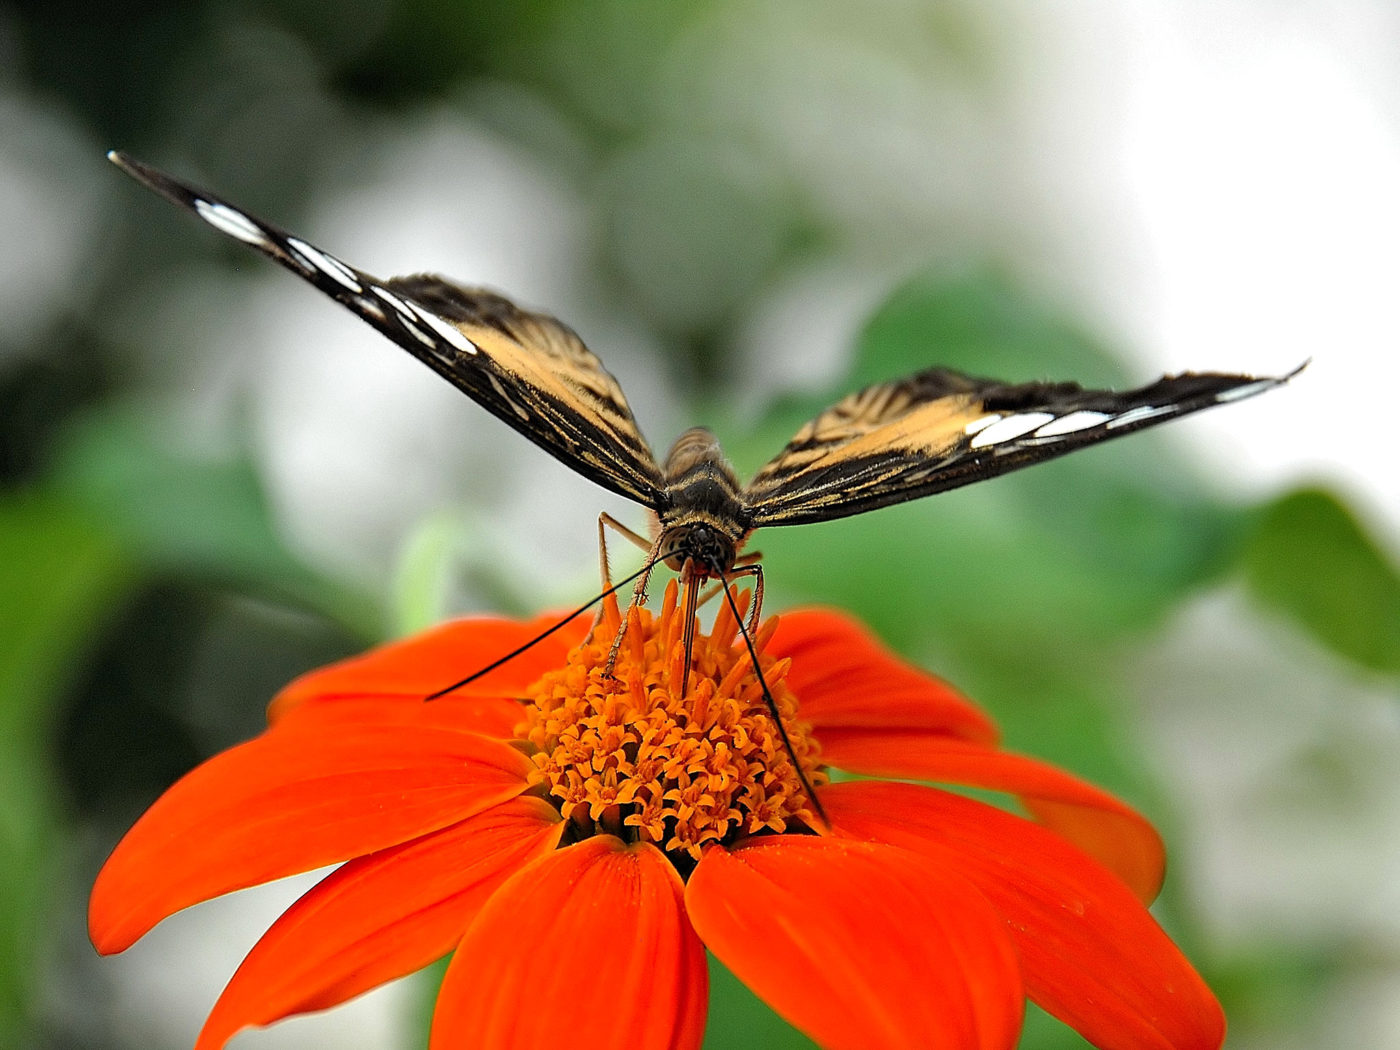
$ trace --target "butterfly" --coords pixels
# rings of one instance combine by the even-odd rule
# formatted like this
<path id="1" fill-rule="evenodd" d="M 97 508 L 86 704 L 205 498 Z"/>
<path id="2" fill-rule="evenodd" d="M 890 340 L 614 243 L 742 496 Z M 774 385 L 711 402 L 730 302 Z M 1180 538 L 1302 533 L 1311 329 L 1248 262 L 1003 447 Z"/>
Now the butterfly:
<path id="1" fill-rule="evenodd" d="M 755 528 L 830 521 L 980 481 L 1208 408 L 1256 395 L 1286 382 L 1305 367 L 1277 377 L 1183 372 L 1128 391 L 1085 389 L 1075 383 L 1009 383 L 936 367 L 854 392 L 813 418 L 746 484 L 740 481 L 710 430 L 687 429 L 659 461 L 645 440 L 619 384 L 571 328 L 552 317 L 521 308 L 495 292 L 463 286 L 426 274 L 381 280 L 203 190 L 114 151 L 107 156 L 126 173 L 224 233 L 258 250 L 345 306 L 508 425 L 583 476 L 649 510 L 654 518 L 649 555 L 634 598 L 643 601 L 649 568 L 661 562 L 682 574 L 683 583 L 730 580 L 741 572 L 756 575 L 755 614 L 761 602 L 762 576 L 757 564 L 739 554 Z M 612 525 L 647 546 L 647 542 L 605 516 Z"/>

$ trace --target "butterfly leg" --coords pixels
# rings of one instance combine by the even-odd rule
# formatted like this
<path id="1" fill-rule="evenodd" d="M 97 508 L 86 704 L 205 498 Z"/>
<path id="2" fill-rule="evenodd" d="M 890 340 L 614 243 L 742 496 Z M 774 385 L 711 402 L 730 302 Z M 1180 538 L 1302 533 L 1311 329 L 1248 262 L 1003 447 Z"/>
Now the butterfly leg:
<path id="1" fill-rule="evenodd" d="M 612 587 L 607 554 L 605 527 L 611 527 L 637 546 L 648 551 L 645 566 L 634 588 L 632 605 L 643 605 L 647 599 L 646 590 L 652 569 L 658 559 L 661 541 L 659 536 L 654 544 L 621 523 L 604 511 L 599 517 L 599 546 L 602 581 L 605 589 Z M 625 634 L 627 622 L 625 617 L 609 649 L 609 653 L 603 673 L 610 678 Z M 601 609 L 594 625 L 601 621 Z"/>
<path id="2" fill-rule="evenodd" d="M 731 575 L 752 575 L 752 573 L 733 573 L 733 568 L 745 568 L 759 561 L 763 555 L 758 551 L 752 551 L 735 560 Z M 717 582 L 705 590 L 700 597 L 698 604 L 703 605 L 713 599 L 719 592 L 722 583 Z M 762 593 L 762 577 L 760 571 L 756 592 L 755 610 L 761 607 Z M 751 618 L 751 630 L 756 622 L 756 612 Z"/>
<path id="3" fill-rule="evenodd" d="M 602 585 L 606 589 L 612 586 L 609 564 L 605 528 L 611 528 L 640 549 L 650 551 L 654 545 L 642 536 L 605 512 L 601 512 L 598 519 L 598 542 Z"/>
<path id="4" fill-rule="evenodd" d="M 734 563 L 734 567 L 724 579 L 724 587 L 728 587 L 729 581 L 734 580 L 742 575 L 753 575 L 753 605 L 749 605 L 749 634 L 756 634 L 759 629 L 759 617 L 763 617 L 763 567 L 759 563 L 759 551 L 747 554 Z"/>

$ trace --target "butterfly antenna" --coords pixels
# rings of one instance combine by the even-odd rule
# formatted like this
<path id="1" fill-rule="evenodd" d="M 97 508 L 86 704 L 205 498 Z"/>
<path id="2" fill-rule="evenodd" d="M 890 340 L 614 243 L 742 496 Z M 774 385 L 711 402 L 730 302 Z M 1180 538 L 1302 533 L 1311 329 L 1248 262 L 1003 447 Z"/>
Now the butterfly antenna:
<path id="1" fill-rule="evenodd" d="M 510 652 L 463 679 L 426 696 L 424 701 L 433 701 L 471 683 L 522 654 L 572 621 L 602 600 L 635 580 L 657 563 L 653 560 L 628 577 L 609 587 L 588 602 L 574 610 L 533 638 Z"/>
<path id="2" fill-rule="evenodd" d="M 777 728 L 783 744 L 792 762 L 800 783 L 813 808 L 824 823 L 830 825 L 829 820 L 812 786 L 794 749 L 774 699 L 761 670 L 758 652 L 727 582 L 723 580 L 721 588 L 743 638 L 768 711 Z"/>

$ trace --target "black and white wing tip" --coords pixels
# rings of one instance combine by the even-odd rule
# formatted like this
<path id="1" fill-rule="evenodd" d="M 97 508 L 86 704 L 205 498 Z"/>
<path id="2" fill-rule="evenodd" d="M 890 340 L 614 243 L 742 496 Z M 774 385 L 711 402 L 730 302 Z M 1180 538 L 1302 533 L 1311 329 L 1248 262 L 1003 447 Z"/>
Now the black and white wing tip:
<path id="1" fill-rule="evenodd" d="M 216 195 L 180 181 L 113 149 L 106 155 L 117 167 L 165 198 L 197 215 L 216 230 L 256 249 L 337 300 L 417 356 L 427 359 L 437 358 L 450 366 L 459 355 L 476 355 L 480 349 L 460 329 L 421 304 L 386 287 L 387 283 L 359 270 L 273 224 L 250 215 Z"/>
<path id="2" fill-rule="evenodd" d="M 1191 373 L 1167 376 L 1146 387 L 1120 394 L 1107 391 L 1085 391 L 1077 395 L 1014 411 L 992 409 L 964 424 L 968 451 L 985 450 L 999 454 L 1066 443 L 1085 444 L 1137 430 L 1218 405 L 1247 399 L 1289 382 L 1308 366 L 1310 358 L 1283 376 L 1261 376 Z"/>
<path id="3" fill-rule="evenodd" d="M 273 251 L 277 243 L 286 236 L 282 231 L 270 229 L 266 224 L 254 219 L 217 197 L 175 179 L 116 150 L 110 150 L 106 158 L 127 174 L 174 203 L 193 211 L 212 226 L 229 236 L 266 251 Z"/>

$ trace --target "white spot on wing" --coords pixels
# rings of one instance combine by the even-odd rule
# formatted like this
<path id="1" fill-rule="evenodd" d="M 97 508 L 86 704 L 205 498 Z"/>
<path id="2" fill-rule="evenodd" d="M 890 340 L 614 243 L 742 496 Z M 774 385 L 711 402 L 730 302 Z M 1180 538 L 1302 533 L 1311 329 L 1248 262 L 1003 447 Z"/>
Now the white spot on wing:
<path id="1" fill-rule="evenodd" d="M 1050 437 L 1074 433 L 1099 425 L 1111 417 L 1107 414 L 1089 410 L 1078 410 L 1054 420 L 1037 430 L 1035 437 Z"/>
<path id="2" fill-rule="evenodd" d="M 970 447 L 975 449 L 999 443 L 1019 437 L 1051 421 L 1055 418 L 1052 414 L 1044 412 L 1036 412 L 1008 416 L 1003 418 L 984 429 L 971 441 Z"/>
<path id="3" fill-rule="evenodd" d="M 530 419 L 529 413 L 516 401 L 510 395 L 495 374 L 488 372 L 487 377 L 498 396 L 507 403 L 521 420 L 526 421 Z"/>
<path id="4" fill-rule="evenodd" d="M 983 416 L 968 423 L 964 428 L 964 433 L 969 436 L 974 435 L 985 429 L 1003 417 L 994 413 Z"/>
<path id="5" fill-rule="evenodd" d="M 318 270 L 353 292 L 360 293 L 363 289 L 351 270 L 343 263 L 297 238 L 287 237 L 287 244 L 309 267 Z"/>
<path id="6" fill-rule="evenodd" d="M 360 312 L 381 322 L 385 322 L 387 318 L 379 303 L 367 296 L 361 295 L 355 301 L 355 306 Z"/>
<path id="7" fill-rule="evenodd" d="M 1176 406 L 1168 405 L 1166 406 L 1140 406 L 1130 410 L 1110 420 L 1106 425 L 1106 429 L 1114 429 L 1160 416 L 1175 413 Z"/>
<path id="8" fill-rule="evenodd" d="M 416 323 L 406 318 L 400 318 L 402 327 L 408 331 L 412 336 L 427 347 L 436 351 L 440 349 L 440 342 L 421 329 Z"/>
<path id="9" fill-rule="evenodd" d="M 448 322 L 414 303 L 410 302 L 409 306 L 420 319 L 449 343 L 466 354 L 473 355 L 478 353 L 478 347 L 458 329 Z"/>
<path id="10" fill-rule="evenodd" d="M 377 296 L 392 307 L 406 320 L 411 320 L 414 316 L 405 302 L 387 290 L 377 285 L 371 285 L 371 290 Z"/>
<path id="11" fill-rule="evenodd" d="M 197 213 L 209 224 L 219 230 L 243 242 L 264 247 L 269 243 L 265 234 L 247 216 L 224 204 L 195 199 L 194 206 Z"/>
<path id="12" fill-rule="evenodd" d="M 1223 391 L 1215 396 L 1215 402 L 1220 403 L 1225 403 L 1247 398 L 1268 389 L 1276 384 L 1275 380 L 1270 379 L 1258 381 Z"/>

